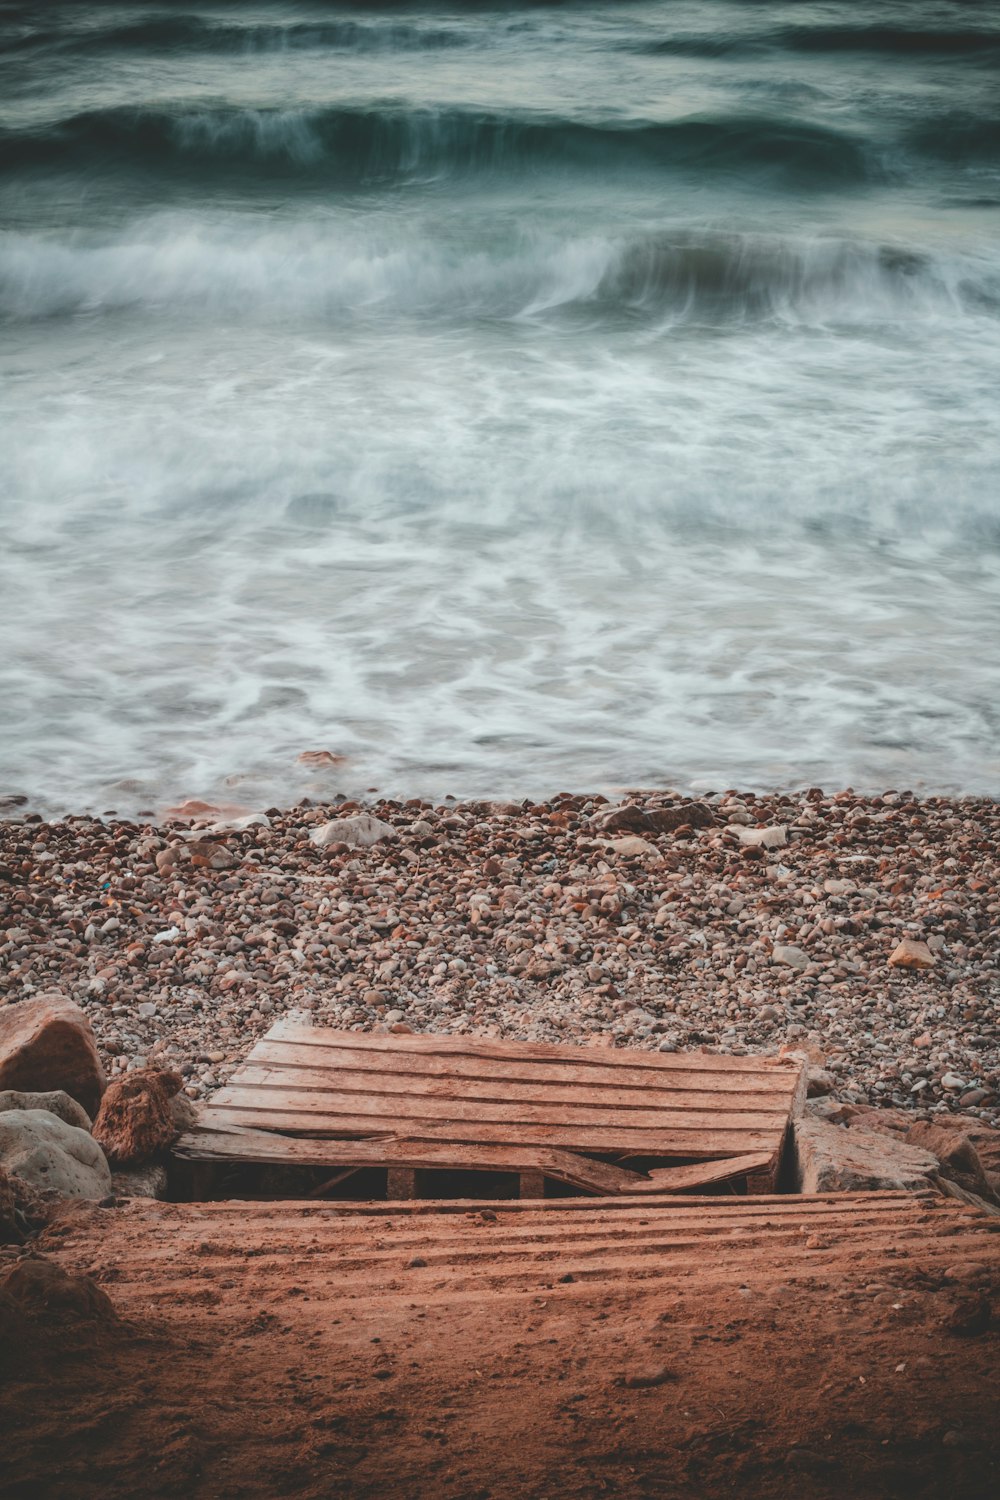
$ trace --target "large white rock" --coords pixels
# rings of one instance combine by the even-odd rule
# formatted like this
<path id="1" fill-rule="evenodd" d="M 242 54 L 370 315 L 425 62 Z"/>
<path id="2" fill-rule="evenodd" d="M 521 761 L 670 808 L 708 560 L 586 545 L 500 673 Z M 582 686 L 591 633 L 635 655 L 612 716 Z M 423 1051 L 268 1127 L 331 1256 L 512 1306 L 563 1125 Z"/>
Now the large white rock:
<path id="1" fill-rule="evenodd" d="M 0 1115 L 0 1168 L 39 1190 L 52 1190 L 66 1197 L 98 1200 L 111 1193 L 111 1172 L 102 1150 L 87 1131 L 69 1124 L 46 1110 L 10 1110 Z"/>
<path id="2" fill-rule="evenodd" d="M 395 838 L 397 833 L 393 826 L 368 813 L 361 813 L 356 815 L 332 820 L 313 831 L 311 841 L 320 848 L 336 843 L 342 843 L 350 847 L 368 848 L 383 840 Z"/>

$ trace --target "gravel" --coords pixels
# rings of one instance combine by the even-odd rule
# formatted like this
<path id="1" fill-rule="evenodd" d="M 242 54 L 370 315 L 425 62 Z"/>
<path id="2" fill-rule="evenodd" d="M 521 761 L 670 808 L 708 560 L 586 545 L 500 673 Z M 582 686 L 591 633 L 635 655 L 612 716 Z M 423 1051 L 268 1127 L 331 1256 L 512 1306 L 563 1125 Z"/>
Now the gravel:
<path id="1" fill-rule="evenodd" d="M 178 1066 L 194 1099 L 211 1094 L 279 1015 L 300 1011 L 331 1027 L 404 1029 L 666 1050 L 691 1048 L 740 1054 L 803 1046 L 820 1051 L 843 1099 L 904 1108 L 923 1118 L 955 1110 L 1000 1125 L 998 807 L 989 799 L 918 798 L 905 790 L 872 797 L 814 791 L 791 795 L 718 794 L 685 811 L 682 797 L 665 793 L 629 794 L 625 805 L 684 813 L 689 821 L 640 836 L 609 832 L 605 799 L 564 796 L 539 804 L 341 802 L 213 823 L 213 811 L 156 826 L 78 816 L 50 824 L 30 815 L 0 824 L 0 1004 L 59 989 L 88 1011 L 110 1074 L 153 1061 Z M 332 820 L 379 819 L 392 833 L 368 847 L 314 840 Z M 905 937 L 928 944 L 930 968 L 889 967 L 888 960 Z"/>

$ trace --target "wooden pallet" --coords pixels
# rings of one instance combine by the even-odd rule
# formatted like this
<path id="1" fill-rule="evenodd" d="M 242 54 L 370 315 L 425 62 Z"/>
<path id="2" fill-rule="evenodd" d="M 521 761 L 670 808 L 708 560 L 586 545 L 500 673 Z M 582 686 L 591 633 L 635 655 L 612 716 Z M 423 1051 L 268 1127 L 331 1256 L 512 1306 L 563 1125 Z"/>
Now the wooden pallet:
<path id="1" fill-rule="evenodd" d="M 594 1194 L 683 1191 L 740 1177 L 755 1191 L 773 1190 L 786 1130 L 803 1086 L 801 1063 L 787 1059 L 651 1053 L 497 1041 L 449 1036 L 380 1035 L 326 1030 L 283 1021 L 275 1025 L 203 1113 L 202 1128 L 180 1139 L 176 1154 L 193 1161 L 264 1162 L 337 1168 L 344 1172 L 377 1165 L 394 1174 L 391 1196 L 416 1196 L 418 1172 L 449 1170 L 516 1172 L 523 1196 L 541 1196 L 545 1178 Z M 648 1174 L 627 1167 L 629 1159 L 654 1167 Z"/>

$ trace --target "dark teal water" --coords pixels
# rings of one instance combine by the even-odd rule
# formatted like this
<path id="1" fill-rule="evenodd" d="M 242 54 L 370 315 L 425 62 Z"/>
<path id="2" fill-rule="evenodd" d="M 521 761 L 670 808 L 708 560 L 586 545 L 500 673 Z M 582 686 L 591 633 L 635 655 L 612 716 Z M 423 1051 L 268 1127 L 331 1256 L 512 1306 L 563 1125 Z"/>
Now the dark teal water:
<path id="1" fill-rule="evenodd" d="M 986 4 L 651 0 L 640 5 L 0 4 L 0 790 L 23 791 L 50 807 L 133 808 L 240 784 L 245 799 L 287 800 L 306 787 L 296 754 L 324 746 L 352 757 L 335 786 L 401 793 L 526 793 L 623 784 L 1000 788 L 1000 425 L 1000 11 Z"/>

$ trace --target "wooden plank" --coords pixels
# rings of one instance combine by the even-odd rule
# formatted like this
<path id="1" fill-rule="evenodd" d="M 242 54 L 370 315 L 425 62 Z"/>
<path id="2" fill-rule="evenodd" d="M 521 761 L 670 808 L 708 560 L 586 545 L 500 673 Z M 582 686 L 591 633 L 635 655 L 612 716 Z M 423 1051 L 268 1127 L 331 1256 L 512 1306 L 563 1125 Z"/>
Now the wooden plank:
<path id="1" fill-rule="evenodd" d="M 264 1131 L 231 1129 L 223 1133 L 199 1129 L 182 1135 L 173 1148 L 175 1156 L 194 1161 L 237 1161 L 323 1167 L 401 1166 L 432 1170 L 474 1170 L 512 1172 L 539 1170 L 553 1178 L 592 1193 L 610 1194 L 633 1191 L 646 1180 L 642 1174 L 565 1151 L 529 1146 L 508 1145 L 472 1145 L 391 1139 L 337 1141 L 288 1137 Z"/>
<path id="2" fill-rule="evenodd" d="M 544 1199 L 545 1192 L 544 1177 L 541 1172 L 531 1171 L 524 1171 L 519 1174 L 519 1198 L 523 1200 L 530 1199 Z"/>
<path id="3" fill-rule="evenodd" d="M 572 1151 L 699 1159 L 714 1158 L 758 1150 L 772 1150 L 777 1143 L 775 1130 L 672 1128 L 656 1130 L 616 1127 L 528 1125 L 465 1122 L 439 1123 L 399 1116 L 390 1123 L 371 1116 L 327 1115 L 314 1111 L 239 1104 L 224 1108 L 221 1103 L 208 1111 L 206 1116 L 222 1125 L 232 1125 L 297 1134 L 370 1138 L 392 1134 L 422 1141 L 539 1145 L 567 1148 Z"/>
<path id="4" fill-rule="evenodd" d="M 519 1125 L 587 1125 L 612 1129 L 620 1126 L 648 1129 L 740 1129 L 773 1130 L 778 1145 L 788 1117 L 784 1111 L 688 1109 L 609 1109 L 584 1103 L 562 1104 L 535 1104 L 461 1100 L 449 1097 L 366 1095 L 362 1093 L 300 1088 L 287 1082 L 283 1070 L 247 1069 L 241 1071 L 215 1096 L 221 1108 L 290 1109 L 332 1117 L 341 1115 L 362 1116 L 394 1127 L 397 1114 L 413 1119 Z"/>
<path id="5" fill-rule="evenodd" d="M 715 1072 L 680 1062 L 666 1073 L 631 1061 L 646 1054 L 614 1053 L 623 1062 L 579 1064 L 572 1059 L 581 1049 L 565 1048 L 565 1056 L 543 1064 L 514 1057 L 484 1057 L 477 1053 L 442 1056 L 405 1051 L 367 1050 L 346 1044 L 306 1046 L 276 1038 L 269 1032 L 251 1051 L 246 1062 L 264 1065 L 287 1065 L 324 1071 L 366 1072 L 383 1077 L 465 1078 L 513 1083 L 668 1090 L 690 1088 L 710 1093 L 751 1092 L 778 1096 L 782 1101 L 793 1098 L 797 1079 L 795 1068 L 764 1068 L 757 1065 L 758 1059 L 745 1059 L 754 1066 L 734 1071 Z"/>
<path id="6" fill-rule="evenodd" d="M 387 1175 L 386 1198 L 394 1200 L 413 1200 L 417 1198 L 415 1168 L 396 1166 L 389 1168 Z"/>
<path id="7" fill-rule="evenodd" d="M 659 1193 L 676 1193 L 723 1182 L 757 1171 L 767 1170 L 771 1164 L 772 1158 L 767 1152 L 746 1154 L 712 1162 L 693 1163 L 678 1167 L 651 1169 L 648 1174 L 649 1185 L 643 1184 L 628 1191 L 654 1194 Z"/>
<path id="8" fill-rule="evenodd" d="M 727 1054 L 642 1052 L 612 1048 L 543 1043 L 528 1043 L 448 1035 L 379 1034 L 363 1032 L 339 1031 L 282 1020 L 272 1026 L 264 1040 L 284 1040 L 315 1047 L 348 1047 L 376 1052 L 428 1054 L 445 1057 L 470 1056 L 501 1061 L 519 1059 L 548 1063 L 570 1062 L 583 1067 L 616 1067 L 623 1064 L 668 1074 L 680 1068 L 717 1072 L 773 1071 L 798 1077 L 800 1063 L 772 1057 L 735 1057 Z"/>
<path id="9" fill-rule="evenodd" d="M 738 1108 L 787 1115 L 794 1093 L 786 1087 L 764 1091 L 738 1087 L 730 1080 L 724 1092 L 685 1084 L 664 1086 L 657 1076 L 646 1086 L 620 1088 L 541 1077 L 529 1082 L 492 1076 L 478 1077 L 454 1073 L 445 1065 L 433 1074 L 406 1071 L 368 1070 L 329 1064 L 312 1066 L 281 1056 L 279 1047 L 256 1048 L 230 1081 L 244 1087 L 273 1082 L 278 1075 L 290 1088 L 387 1095 L 417 1094 L 483 1101 L 581 1103 L 608 1108 Z M 699 1075 L 682 1075 L 695 1080 Z"/>

